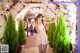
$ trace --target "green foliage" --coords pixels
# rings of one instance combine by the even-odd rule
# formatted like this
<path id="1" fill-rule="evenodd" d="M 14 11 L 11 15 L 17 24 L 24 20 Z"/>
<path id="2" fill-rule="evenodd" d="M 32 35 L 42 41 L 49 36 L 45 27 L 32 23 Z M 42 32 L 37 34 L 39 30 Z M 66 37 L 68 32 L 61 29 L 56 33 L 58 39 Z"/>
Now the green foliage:
<path id="1" fill-rule="evenodd" d="M 63 13 L 61 13 L 60 17 L 57 28 L 56 32 L 57 30 L 56 37 L 56 45 L 55 50 L 56 48 L 56 53 L 70 53 L 70 41 L 68 32 L 65 21 Z"/>
<path id="2" fill-rule="evenodd" d="M 54 47 L 55 37 L 55 33 L 56 27 L 55 23 L 51 23 L 49 26 L 48 37 L 49 43 L 52 48 Z"/>
<path id="3" fill-rule="evenodd" d="M 15 23 L 11 14 L 8 16 L 8 18 L 4 31 L 3 36 L 4 44 L 8 44 L 9 46 L 9 53 L 16 53 L 16 48 L 18 45 L 18 37 L 15 27 Z"/>
<path id="4" fill-rule="evenodd" d="M 52 17 L 51 16 L 50 21 L 53 21 L 54 19 L 54 17 Z"/>
<path id="5" fill-rule="evenodd" d="M 24 45 L 26 40 L 24 27 L 23 25 L 23 21 L 21 20 L 19 20 L 18 30 L 19 40 L 19 45 Z"/>
<path id="6" fill-rule="evenodd" d="M 65 21 L 63 13 L 61 13 L 58 24 L 56 27 L 55 23 L 53 23 L 49 25 L 48 38 L 49 42 L 51 47 L 55 49 L 54 50 L 55 52 L 53 53 L 70 53 L 70 40 L 68 32 Z"/>

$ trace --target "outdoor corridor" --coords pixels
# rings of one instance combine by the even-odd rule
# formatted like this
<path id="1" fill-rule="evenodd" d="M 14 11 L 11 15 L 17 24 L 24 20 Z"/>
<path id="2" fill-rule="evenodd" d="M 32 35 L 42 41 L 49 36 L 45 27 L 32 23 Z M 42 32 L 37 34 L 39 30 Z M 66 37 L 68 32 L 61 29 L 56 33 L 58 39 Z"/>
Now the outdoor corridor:
<path id="1" fill-rule="evenodd" d="M 26 43 L 24 49 L 24 53 L 39 53 L 38 46 L 38 35 L 36 33 L 35 35 L 27 37 L 26 38 Z M 50 48 L 49 44 L 47 48 L 47 53 L 53 53 L 52 48 Z"/>

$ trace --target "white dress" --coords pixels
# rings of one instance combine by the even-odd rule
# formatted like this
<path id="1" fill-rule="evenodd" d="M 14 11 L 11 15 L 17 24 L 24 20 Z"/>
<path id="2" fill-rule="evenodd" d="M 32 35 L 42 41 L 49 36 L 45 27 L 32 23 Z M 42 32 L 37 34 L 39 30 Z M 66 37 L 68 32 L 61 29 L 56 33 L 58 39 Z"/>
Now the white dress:
<path id="1" fill-rule="evenodd" d="M 44 25 L 43 25 L 39 20 L 40 24 L 38 24 L 38 28 L 39 32 L 38 31 L 39 41 L 38 40 L 40 46 L 41 43 L 43 45 L 48 44 L 48 37 L 46 33 Z"/>

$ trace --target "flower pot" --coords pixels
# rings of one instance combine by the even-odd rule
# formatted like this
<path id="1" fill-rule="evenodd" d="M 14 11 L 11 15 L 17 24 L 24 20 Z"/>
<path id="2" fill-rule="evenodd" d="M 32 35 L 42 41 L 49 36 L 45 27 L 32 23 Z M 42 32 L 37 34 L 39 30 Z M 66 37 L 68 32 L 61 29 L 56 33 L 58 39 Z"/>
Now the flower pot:
<path id="1" fill-rule="evenodd" d="M 24 45 L 21 45 L 21 49 L 22 47 L 21 52 L 22 53 L 24 53 Z"/>
<path id="2" fill-rule="evenodd" d="M 22 47 L 19 45 L 18 44 L 16 51 L 16 53 L 21 53 Z"/>

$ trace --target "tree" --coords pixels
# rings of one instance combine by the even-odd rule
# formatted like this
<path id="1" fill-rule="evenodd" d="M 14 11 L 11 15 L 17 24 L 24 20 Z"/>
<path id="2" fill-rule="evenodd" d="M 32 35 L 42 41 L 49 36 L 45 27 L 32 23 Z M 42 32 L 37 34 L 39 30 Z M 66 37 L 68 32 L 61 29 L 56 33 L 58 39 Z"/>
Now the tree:
<path id="1" fill-rule="evenodd" d="M 24 45 L 26 40 L 25 34 L 25 30 L 23 24 L 23 22 L 20 18 L 19 22 L 18 29 L 19 41 L 19 45 Z"/>
<path id="2" fill-rule="evenodd" d="M 16 53 L 16 49 L 18 45 L 18 37 L 17 32 L 15 28 L 15 23 L 11 14 L 10 12 L 10 16 L 9 14 L 8 18 L 4 31 L 3 36 L 4 44 L 8 44 L 9 46 L 9 53 Z"/>
<path id="3" fill-rule="evenodd" d="M 49 26 L 48 37 L 49 43 L 51 48 L 52 47 L 53 49 L 54 45 L 54 42 L 55 36 L 56 24 L 55 23 L 51 23 Z M 53 21 L 53 20 L 52 19 L 52 21 Z"/>
<path id="4" fill-rule="evenodd" d="M 61 13 L 58 24 L 57 28 L 56 39 L 56 47 L 55 50 L 56 48 L 56 53 L 70 53 L 70 40 L 68 32 L 65 21 L 63 13 Z"/>

